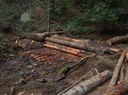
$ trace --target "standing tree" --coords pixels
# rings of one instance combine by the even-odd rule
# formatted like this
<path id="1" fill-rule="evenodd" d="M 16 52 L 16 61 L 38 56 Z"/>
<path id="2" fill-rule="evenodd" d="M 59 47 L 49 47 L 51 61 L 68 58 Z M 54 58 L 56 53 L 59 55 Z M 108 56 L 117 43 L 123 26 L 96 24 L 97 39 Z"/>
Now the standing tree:
<path id="1" fill-rule="evenodd" d="M 54 8 L 54 0 L 45 0 L 46 10 L 47 22 L 46 21 L 47 25 L 47 31 L 50 32 L 50 27 L 51 17 L 52 13 L 51 15 L 52 11 L 51 13 L 53 6 Z"/>

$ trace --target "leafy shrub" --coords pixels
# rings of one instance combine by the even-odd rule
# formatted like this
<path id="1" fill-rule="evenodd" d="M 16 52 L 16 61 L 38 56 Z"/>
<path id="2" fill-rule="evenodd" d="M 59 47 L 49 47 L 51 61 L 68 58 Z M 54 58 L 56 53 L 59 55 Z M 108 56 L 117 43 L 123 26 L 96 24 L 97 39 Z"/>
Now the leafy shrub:
<path id="1" fill-rule="evenodd" d="M 61 0 L 63 1 L 59 0 L 55 0 L 54 5 L 54 7 L 52 9 L 52 14 L 55 16 L 61 17 L 62 18 L 66 16 L 67 15 L 67 11 L 70 7 L 71 9 L 71 2 L 68 0 Z"/>
<path id="2" fill-rule="evenodd" d="M 76 32 L 74 31 L 79 32 L 77 31 L 81 32 L 79 31 L 83 32 L 87 32 L 88 33 L 93 31 L 93 29 L 90 29 L 90 26 L 89 28 L 87 27 L 89 24 L 94 25 L 101 28 L 110 28 L 108 27 L 111 26 L 117 23 L 118 19 L 118 18 L 115 11 L 109 7 L 109 6 L 102 2 L 99 2 L 97 3 L 92 7 L 94 8 L 89 9 L 85 9 L 83 15 L 79 16 L 78 16 L 74 18 L 68 23 L 67 27 L 69 31 L 73 31 Z M 85 26 L 85 30 L 84 28 Z M 106 29 L 102 29 L 104 30 Z"/>

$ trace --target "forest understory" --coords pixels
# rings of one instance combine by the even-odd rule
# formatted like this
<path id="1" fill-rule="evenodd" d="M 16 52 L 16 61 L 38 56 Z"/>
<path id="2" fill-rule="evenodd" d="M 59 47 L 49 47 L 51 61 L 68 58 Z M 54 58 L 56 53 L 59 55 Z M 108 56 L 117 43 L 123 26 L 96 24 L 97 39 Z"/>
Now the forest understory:
<path id="1" fill-rule="evenodd" d="M 90 0 L 34 0 L 18 0 L 0 0 L 0 66 L 0 95 L 128 95 L 128 53 L 128 18 L 127 7 L 128 3 L 127 0 L 113 0 L 109 1 L 105 0 L 96 0 L 98 1 Z"/>

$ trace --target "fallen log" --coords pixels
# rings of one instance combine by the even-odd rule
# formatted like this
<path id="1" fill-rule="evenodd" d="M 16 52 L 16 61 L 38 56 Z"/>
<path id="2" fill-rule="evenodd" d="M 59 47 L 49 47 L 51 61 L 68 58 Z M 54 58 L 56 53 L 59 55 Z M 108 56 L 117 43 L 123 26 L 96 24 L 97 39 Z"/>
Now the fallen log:
<path id="1" fill-rule="evenodd" d="M 72 42 L 74 42 L 84 44 L 88 44 L 90 40 L 88 39 L 76 39 L 68 37 L 57 35 L 56 34 L 50 37 L 54 38 L 67 41 Z"/>
<path id="2" fill-rule="evenodd" d="M 45 40 L 49 42 L 51 42 L 62 45 L 67 46 L 74 48 L 75 48 L 87 51 L 93 52 L 97 52 L 97 50 L 89 46 L 85 46 L 84 44 L 80 44 L 75 42 L 72 42 L 61 40 L 54 38 L 46 37 Z"/>
<path id="3" fill-rule="evenodd" d="M 128 79 L 128 66 L 126 69 L 125 79 L 123 80 L 127 81 Z"/>
<path id="4" fill-rule="evenodd" d="M 123 67 L 122 65 L 120 72 L 120 83 L 124 81 L 125 77 L 124 65 Z"/>
<path id="5" fill-rule="evenodd" d="M 69 47 L 60 45 L 58 44 L 53 43 L 49 42 L 47 42 L 42 46 L 48 47 L 46 48 L 51 48 L 61 51 L 65 52 L 78 56 L 83 56 L 85 52 L 81 50 Z"/>
<path id="6" fill-rule="evenodd" d="M 69 90 L 74 86 L 84 79 L 85 77 L 89 77 L 87 76 L 93 73 L 91 71 L 89 72 L 83 76 L 78 80 L 69 86 L 69 87 L 62 91 L 57 94 L 60 95 Z"/>
<path id="7" fill-rule="evenodd" d="M 107 70 L 103 72 L 98 74 L 99 75 L 94 76 L 91 78 L 85 81 L 81 82 L 74 86 L 70 89 L 68 91 L 61 93 L 56 94 L 58 95 L 82 95 L 87 93 L 93 89 L 101 84 L 109 79 L 112 75 L 113 74 L 109 71 Z"/>
<path id="8" fill-rule="evenodd" d="M 111 39 L 110 39 L 106 42 L 110 45 L 117 44 L 121 43 L 128 42 L 128 35 L 124 35 L 126 36 L 121 36 L 115 37 Z"/>
<path id="9" fill-rule="evenodd" d="M 124 60 L 125 56 L 125 52 L 123 52 L 120 57 L 117 64 L 113 73 L 113 75 L 108 87 L 108 92 L 109 90 L 110 89 L 115 86 L 117 81 L 120 70 Z"/>
<path id="10" fill-rule="evenodd" d="M 128 90 L 128 80 L 126 81 L 124 81 L 118 85 L 114 87 L 107 93 L 103 94 L 104 95 L 124 95 Z"/>
<path id="11" fill-rule="evenodd" d="M 58 32 L 51 32 L 37 33 L 20 33 L 14 32 L 15 35 L 19 36 L 20 39 L 25 39 L 23 38 L 31 39 L 37 41 L 42 41 L 46 38 L 45 37 L 55 34 L 61 34 L 66 33 L 64 31 L 60 31 Z"/>

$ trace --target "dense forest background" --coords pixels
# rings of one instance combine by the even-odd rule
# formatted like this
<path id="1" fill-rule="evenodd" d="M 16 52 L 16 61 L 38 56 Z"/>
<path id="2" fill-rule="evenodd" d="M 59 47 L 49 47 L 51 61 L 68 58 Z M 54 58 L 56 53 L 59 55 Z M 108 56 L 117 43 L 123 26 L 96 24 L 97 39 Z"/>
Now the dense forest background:
<path id="1" fill-rule="evenodd" d="M 11 27 L 14 31 L 19 32 L 35 32 L 56 31 L 66 31 L 75 34 L 88 34 L 92 33 L 97 34 L 103 34 L 105 35 L 110 34 L 108 35 L 117 34 L 122 34 L 127 33 L 128 27 L 128 1 L 126 0 L 0 0 L 0 31 L 4 31 L 5 26 L 6 27 Z M 21 15 L 25 13 L 27 13 L 30 19 L 29 21 L 24 22 L 19 19 L 21 19 Z M 7 41 L 1 33 L 0 36 L 0 43 L 3 44 Z"/>
<path id="2" fill-rule="evenodd" d="M 50 28 L 52 32 L 53 28 L 55 30 L 63 30 L 78 33 L 85 32 L 83 33 L 98 32 L 104 32 L 108 33 L 109 31 L 118 32 L 126 31 L 128 28 L 128 1 L 126 0 L 96 0 L 98 1 L 92 0 L 26 0 L 1 0 L 0 3 L 1 3 L 0 16 L 0 21 L 3 26 L 10 26 L 14 28 L 18 31 L 30 32 L 35 31 L 37 32 L 42 31 L 46 31 L 48 28 L 50 22 Z M 20 17 L 22 13 L 28 13 L 32 19 L 24 23 L 20 21 Z"/>

